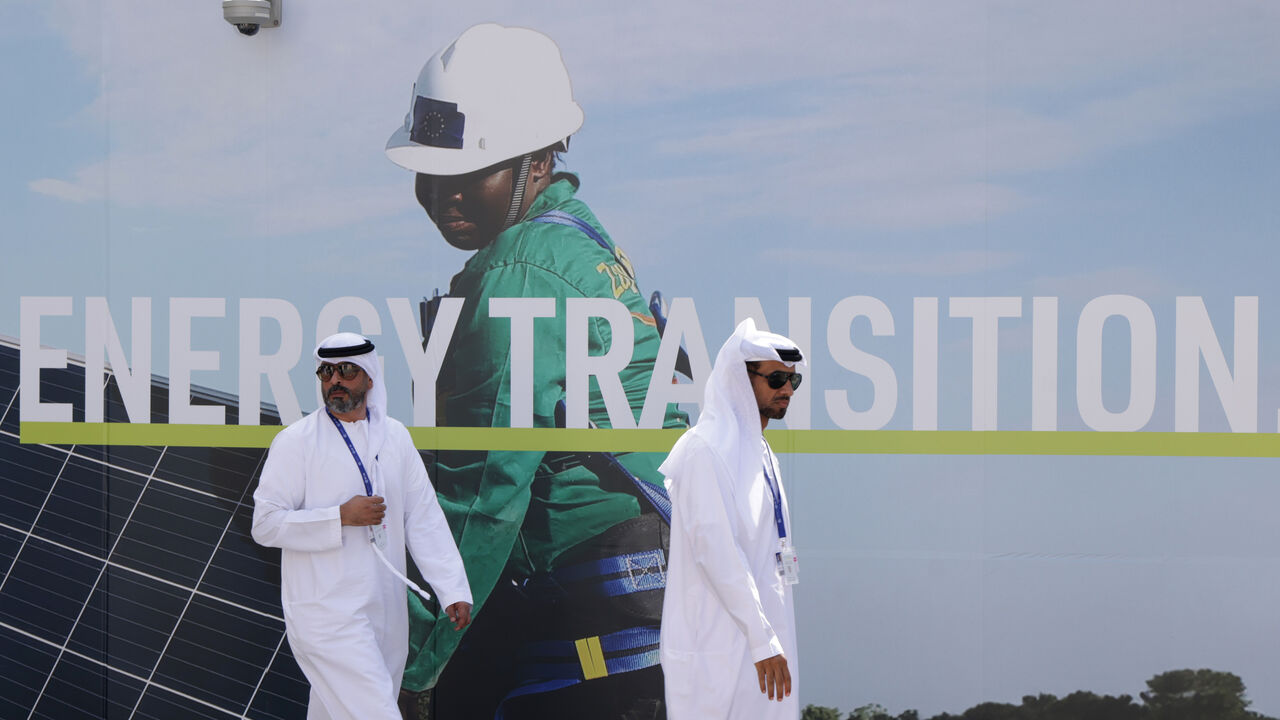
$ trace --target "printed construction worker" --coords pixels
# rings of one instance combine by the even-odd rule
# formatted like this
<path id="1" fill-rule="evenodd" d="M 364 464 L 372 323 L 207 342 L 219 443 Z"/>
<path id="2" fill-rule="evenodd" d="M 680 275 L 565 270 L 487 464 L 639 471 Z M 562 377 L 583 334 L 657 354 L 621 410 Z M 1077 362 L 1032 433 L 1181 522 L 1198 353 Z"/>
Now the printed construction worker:
<path id="1" fill-rule="evenodd" d="M 584 122 L 557 45 L 533 30 L 488 24 L 472 27 L 429 59 L 416 81 L 408 115 L 386 144 L 390 160 L 416 173 L 416 197 L 449 245 L 474 252 L 451 282 L 448 296 L 464 300 L 437 383 L 437 425 L 456 427 L 555 427 L 562 424 L 567 394 L 569 425 L 581 424 L 582 406 L 590 423 L 600 427 L 634 427 L 648 390 L 661 336 L 636 282 L 632 264 L 577 195 L 578 176 L 557 169 L 558 156 Z M 523 451 L 440 451 L 432 471 L 437 492 L 467 568 L 475 603 L 475 622 L 461 637 L 436 612 L 411 598 L 410 658 L 403 687 L 412 691 L 432 690 L 429 702 L 438 717 L 571 718 L 665 718 L 657 645 L 665 576 L 668 523 L 662 512 L 661 453 L 581 454 Z M 569 316 L 597 299 L 613 300 L 614 316 L 583 314 L 579 332 L 590 356 L 603 356 L 618 342 L 630 345 L 630 360 L 617 374 L 617 385 L 592 380 L 574 423 L 574 389 L 565 374 Z M 664 427 L 685 427 L 686 419 L 671 404 L 663 420 Z"/>

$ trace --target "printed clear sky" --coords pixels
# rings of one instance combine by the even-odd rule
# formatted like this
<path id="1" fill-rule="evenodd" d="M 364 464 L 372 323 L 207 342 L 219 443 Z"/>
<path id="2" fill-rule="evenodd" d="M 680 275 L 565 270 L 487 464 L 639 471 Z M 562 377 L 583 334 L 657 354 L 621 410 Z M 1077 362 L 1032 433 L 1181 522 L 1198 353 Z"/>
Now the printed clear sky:
<path id="1" fill-rule="evenodd" d="M 349 4 L 326 0 L 286 3 L 283 27 L 246 39 L 221 20 L 217 2 L 19 2 L 0 5 L 3 163 L 0 202 L 9 261 L 0 266 L 0 334 L 18 337 L 19 296 L 72 295 L 77 315 L 44 321 L 45 343 L 83 352 L 83 297 L 105 294 L 124 334 L 130 296 L 155 297 L 155 372 L 166 373 L 167 297 L 228 297 L 228 319 L 203 325 L 200 347 L 223 350 L 223 373 L 196 376 L 197 383 L 235 391 L 236 298 L 285 297 L 301 310 L 308 348 L 316 312 L 332 297 L 364 296 L 384 310 L 383 297 L 419 297 L 446 286 L 467 255 L 445 246 L 413 198 L 411 175 L 387 161 L 381 148 L 404 116 L 417 70 L 431 53 L 476 21 L 536 27 L 559 42 L 587 120 L 564 159 L 584 179 L 581 194 L 635 263 L 642 289 L 694 297 L 711 352 L 731 329 L 734 296 L 759 296 L 775 330 L 786 332 L 786 297 L 812 297 L 814 427 L 834 427 L 820 405 L 821 390 L 845 389 L 865 408 L 871 385 L 835 365 L 826 349 L 826 317 L 840 298 L 876 296 L 893 312 L 896 334 L 877 338 L 855 324 L 859 344 L 896 370 L 900 395 L 890 429 L 911 428 L 911 298 L 940 297 L 939 428 L 970 428 L 970 323 L 946 316 L 949 297 L 1021 296 L 1024 316 L 1000 323 L 1000 430 L 1029 428 L 1030 298 L 1060 298 L 1059 429 L 1085 429 L 1075 406 L 1075 326 L 1083 304 L 1103 294 L 1133 294 L 1149 304 L 1157 322 L 1157 400 L 1149 430 L 1172 430 L 1174 298 L 1203 296 L 1230 363 L 1233 297 L 1259 297 L 1259 431 L 1275 433 L 1280 381 L 1273 283 L 1280 230 L 1280 4 L 1255 2 L 1089 3 L 641 3 L 494 2 Z M 930 714 L 1042 692 L 1137 693 L 1157 671 L 1208 666 L 1242 674 L 1258 711 L 1280 716 L 1280 664 L 1271 648 L 1280 626 L 1280 541 L 1269 511 L 1280 499 L 1274 460 L 812 456 L 786 460 L 805 575 L 799 594 L 804 701 L 850 709 L 869 702 Z M 1122 327 L 1107 326 L 1107 404 L 1117 410 L 1128 396 L 1128 343 Z M 1203 374 L 1201 429 L 1226 430 L 1223 413 Z M 314 408 L 306 360 L 293 375 L 304 409 Z M 403 361 L 391 356 L 388 370 L 407 385 Z"/>

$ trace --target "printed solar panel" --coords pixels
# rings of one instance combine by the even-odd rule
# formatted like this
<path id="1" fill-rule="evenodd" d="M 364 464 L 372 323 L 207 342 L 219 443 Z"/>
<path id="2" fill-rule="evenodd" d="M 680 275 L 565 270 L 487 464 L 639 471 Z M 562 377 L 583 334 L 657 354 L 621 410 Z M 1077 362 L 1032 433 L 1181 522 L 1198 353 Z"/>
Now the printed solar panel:
<path id="1" fill-rule="evenodd" d="M 22 445 L 19 441 L 19 354 L 14 342 L 0 342 L 0 588 L 0 650 L 6 671 L 0 674 L 0 718 L 107 719 L 239 718 L 284 720 L 306 717 L 307 685 L 289 651 L 279 608 L 279 552 L 258 547 L 251 539 L 252 496 L 266 451 L 260 449 Z M 83 421 L 83 367 L 41 371 L 41 401 L 73 403 L 73 419 Z M 196 390 L 196 402 L 224 405 L 230 424 L 237 417 L 234 397 Z M 152 390 L 153 422 L 165 421 L 168 388 L 157 382 Z M 108 381 L 106 411 L 108 422 L 126 418 L 117 389 Z M 264 411 L 264 423 L 279 423 L 278 418 Z"/>

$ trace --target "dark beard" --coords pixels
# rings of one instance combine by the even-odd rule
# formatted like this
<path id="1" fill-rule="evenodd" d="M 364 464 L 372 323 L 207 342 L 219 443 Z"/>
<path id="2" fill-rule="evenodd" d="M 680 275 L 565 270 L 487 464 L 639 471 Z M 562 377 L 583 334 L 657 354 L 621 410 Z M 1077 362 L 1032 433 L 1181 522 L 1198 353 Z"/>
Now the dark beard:
<path id="1" fill-rule="evenodd" d="M 343 414 L 348 413 L 362 406 L 366 396 L 366 391 L 344 387 L 346 391 L 345 397 L 336 397 L 332 394 L 334 389 L 339 386 L 334 386 L 326 393 L 325 404 L 329 411 L 334 413 Z"/>
<path id="2" fill-rule="evenodd" d="M 773 419 L 775 420 L 784 418 L 787 410 L 786 407 L 777 408 L 771 407 L 763 407 L 759 409 L 760 415 L 768 419 Z"/>

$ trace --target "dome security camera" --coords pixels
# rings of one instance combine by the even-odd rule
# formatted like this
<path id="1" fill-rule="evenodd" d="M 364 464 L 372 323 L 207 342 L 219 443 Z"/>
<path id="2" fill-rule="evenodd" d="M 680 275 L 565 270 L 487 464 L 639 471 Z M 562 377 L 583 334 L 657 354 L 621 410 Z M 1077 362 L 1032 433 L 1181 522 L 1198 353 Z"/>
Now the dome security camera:
<path id="1" fill-rule="evenodd" d="M 281 21 L 281 8 L 282 0 L 223 0 L 222 5 L 224 19 L 229 23 L 235 26 L 240 33 L 246 36 L 254 36 L 261 27 L 273 28 L 279 26 Z"/>

